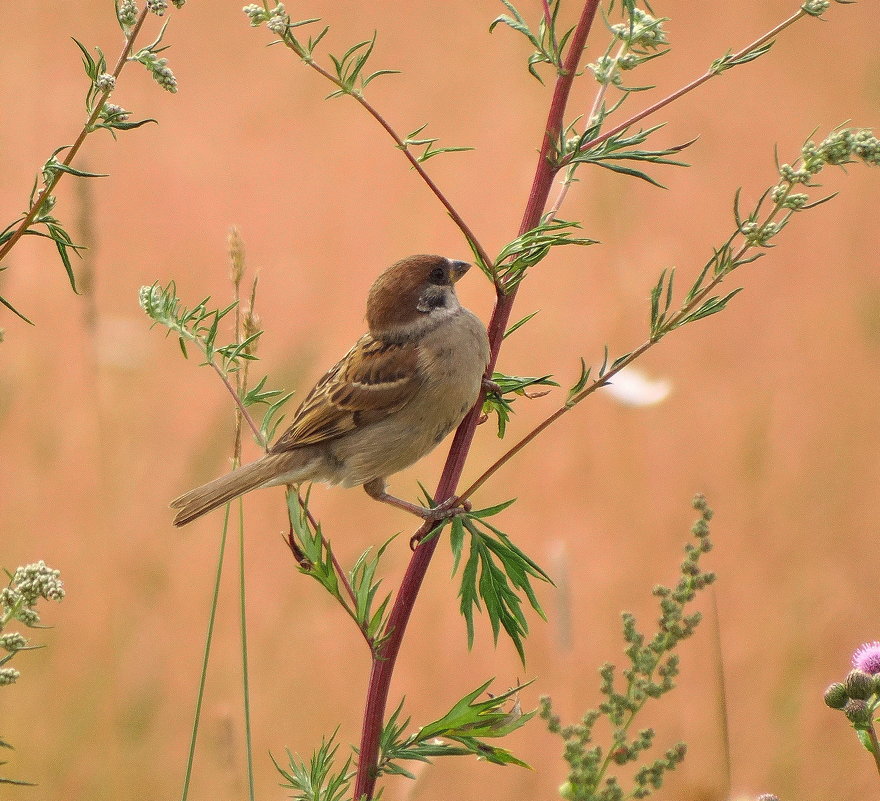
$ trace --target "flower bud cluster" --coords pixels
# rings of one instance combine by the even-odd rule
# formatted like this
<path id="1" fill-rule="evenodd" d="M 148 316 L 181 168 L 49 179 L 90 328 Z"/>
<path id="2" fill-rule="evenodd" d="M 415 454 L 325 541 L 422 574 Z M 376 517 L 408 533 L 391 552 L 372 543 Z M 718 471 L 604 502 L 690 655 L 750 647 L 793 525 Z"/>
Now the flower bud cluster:
<path id="1" fill-rule="evenodd" d="M 160 17 L 164 15 L 167 10 L 168 5 L 167 0 L 147 0 L 146 6 L 150 12 Z"/>
<path id="2" fill-rule="evenodd" d="M 63 599 L 65 594 L 60 576 L 60 571 L 49 568 L 44 561 L 40 561 L 17 568 L 12 579 L 9 590 L 20 595 L 27 606 L 33 606 L 40 598 L 59 601 Z"/>
<path id="3" fill-rule="evenodd" d="M 783 179 L 793 183 L 808 183 L 810 179 L 827 165 L 842 166 L 859 160 L 869 165 L 880 165 L 880 142 L 870 129 L 850 129 L 844 128 L 835 131 L 818 144 L 810 140 L 803 145 L 801 155 L 802 167 L 796 171 L 791 165 L 784 164 L 779 168 Z"/>
<path id="4" fill-rule="evenodd" d="M 854 654 L 852 660 L 853 668 L 843 681 L 833 683 L 824 692 L 824 702 L 831 708 L 841 710 L 856 730 L 869 730 L 873 725 L 874 715 L 880 705 L 880 641 L 863 644 Z"/>
<path id="5" fill-rule="evenodd" d="M 0 686 L 5 686 L 14 683 L 20 676 L 20 672 L 13 668 L 0 668 Z"/>
<path id="6" fill-rule="evenodd" d="M 131 112 L 118 105 L 110 103 L 105 103 L 99 113 L 99 118 L 103 121 L 111 124 L 120 122 L 124 122 L 131 116 Z"/>
<path id="7" fill-rule="evenodd" d="M 818 17 L 827 10 L 830 5 L 830 0 L 807 0 L 800 8 L 807 14 Z"/>
<path id="8" fill-rule="evenodd" d="M 772 238 L 778 234 L 783 224 L 769 221 L 761 224 L 754 220 L 750 220 L 743 223 L 740 227 L 740 232 L 744 237 L 748 245 L 762 247 L 767 246 Z"/>
<path id="9" fill-rule="evenodd" d="M 641 9 L 634 8 L 629 22 L 611 26 L 611 30 L 615 37 L 626 43 L 631 48 L 640 51 L 657 49 L 660 45 L 669 44 L 662 26 L 667 18 L 656 18 Z"/>
<path id="10" fill-rule="evenodd" d="M 172 93 L 177 93 L 177 81 L 172 71 L 167 65 L 167 59 L 158 57 L 152 51 L 145 49 L 138 53 L 135 59 L 144 65 L 153 77 L 162 88 Z"/>
<path id="11" fill-rule="evenodd" d="M 285 15 L 279 15 L 275 15 L 269 18 L 266 25 L 269 30 L 278 35 L 282 35 L 289 29 L 289 18 Z"/>
<path id="12" fill-rule="evenodd" d="M 65 594 L 59 571 L 50 568 L 42 561 L 18 567 L 12 576 L 8 585 L 0 591 L 0 633 L 9 620 L 15 620 L 29 627 L 39 624 L 39 616 L 33 607 L 42 599 L 61 601 Z M 2 632 L 0 636 L 0 651 L 4 651 L 8 654 L 0 659 L 0 665 L 4 664 L 19 651 L 28 647 L 28 640 L 18 632 Z M 0 670 L 0 686 L 12 684 L 20 677 L 19 670 L 3 666 Z"/>
<path id="13" fill-rule="evenodd" d="M 125 28 L 131 28 L 136 24 L 138 16 L 138 8 L 135 0 L 122 0 L 117 7 L 117 17 L 121 25 Z"/>
<path id="14" fill-rule="evenodd" d="M 27 639 L 17 632 L 9 632 L 4 634 L 0 634 L 0 648 L 10 653 L 21 650 L 27 646 Z"/>
<path id="15" fill-rule="evenodd" d="M 605 85 L 613 84 L 619 87 L 622 83 L 620 74 L 619 59 L 606 55 L 600 57 L 596 62 L 590 63 L 587 66 L 593 73 L 598 83 Z"/>
<path id="16" fill-rule="evenodd" d="M 285 7 L 282 3 L 278 3 L 275 8 L 267 11 L 262 5 L 254 3 L 244 6 L 242 10 L 249 18 L 251 26 L 256 27 L 264 23 L 268 23 L 271 30 L 277 33 L 282 31 L 275 31 L 275 27 L 279 27 L 280 23 L 276 21 L 282 19 L 286 30 L 289 19 Z"/>
<path id="17" fill-rule="evenodd" d="M 771 193 L 771 198 L 774 203 L 780 204 L 782 208 L 798 210 L 804 207 L 809 199 L 808 195 L 801 193 L 791 193 L 791 185 L 786 183 L 782 183 L 774 187 Z"/>
<path id="18" fill-rule="evenodd" d="M 115 88 L 116 80 L 112 74 L 106 73 L 101 73 L 94 82 L 97 89 L 103 92 L 107 92 L 111 91 Z"/>

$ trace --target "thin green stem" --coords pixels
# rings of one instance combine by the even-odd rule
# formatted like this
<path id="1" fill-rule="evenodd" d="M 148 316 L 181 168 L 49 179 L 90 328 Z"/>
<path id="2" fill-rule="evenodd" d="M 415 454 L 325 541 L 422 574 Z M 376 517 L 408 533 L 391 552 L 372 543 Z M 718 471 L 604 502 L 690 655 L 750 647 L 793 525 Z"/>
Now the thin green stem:
<path id="1" fill-rule="evenodd" d="M 47 197 L 51 194 L 64 172 L 60 170 L 54 170 L 52 177 L 44 188 L 39 194 L 15 231 L 0 249 L 0 263 L 27 230 L 33 222 Z M 93 110 L 74 143 L 69 149 L 62 163 L 65 166 L 69 166 L 75 157 L 88 134 L 92 132 L 92 127 L 99 117 L 104 105 L 112 90 L 108 89 L 98 96 Z M 114 78 L 118 77 L 127 61 L 128 55 L 148 13 L 146 6 L 140 13 L 138 19 L 125 39 L 125 43 L 113 70 L 112 74 Z"/>
<path id="2" fill-rule="evenodd" d="M 240 633 L 242 663 L 242 678 L 243 700 L 244 726 L 249 799 L 255 801 L 255 791 L 250 704 L 249 679 L 249 669 L 246 603 L 245 539 L 243 502 L 240 496 L 237 500 L 238 516 L 239 601 Z"/>
<path id="3" fill-rule="evenodd" d="M 182 792 L 180 801 L 187 801 L 192 774 L 197 739 L 205 690 L 207 672 L 214 632 L 226 545 L 230 512 L 230 505 L 227 503 L 222 529 L 207 629 L 192 729 Z"/>
<path id="4" fill-rule="evenodd" d="M 268 445 L 259 427 L 256 423 L 243 403 L 238 393 L 221 368 L 212 360 L 210 364 L 222 381 L 227 390 L 234 400 L 237 409 L 248 424 L 254 435 L 258 443 L 264 448 Z"/>
<path id="5" fill-rule="evenodd" d="M 243 710 L 249 799 L 255 801 L 255 791 L 250 706 L 246 590 L 245 534 L 243 501 L 240 495 L 237 500 L 238 518 L 239 605 L 239 621 L 242 667 Z M 234 324 L 236 340 L 240 342 L 245 340 L 241 310 L 241 281 L 244 273 L 243 250 L 236 256 L 231 253 L 233 287 L 235 306 Z M 238 404 L 236 408 L 233 451 L 233 468 L 238 469 L 241 464 L 242 430 L 242 420 L 246 411 L 244 404 Z M 235 373 L 236 384 L 236 397 L 241 398 L 247 390 L 249 360 Z M 255 281 L 251 299 L 251 313 L 254 305 L 256 285 Z M 240 236 L 236 243 L 241 247 Z M 240 263 L 236 263 L 236 258 L 241 259 Z"/>

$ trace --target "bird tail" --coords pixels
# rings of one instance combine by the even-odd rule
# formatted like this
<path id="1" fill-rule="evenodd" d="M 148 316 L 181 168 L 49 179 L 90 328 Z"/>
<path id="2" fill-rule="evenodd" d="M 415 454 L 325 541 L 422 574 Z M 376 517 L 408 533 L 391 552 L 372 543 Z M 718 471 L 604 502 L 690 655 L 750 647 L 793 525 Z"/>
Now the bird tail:
<path id="1" fill-rule="evenodd" d="M 192 490 L 171 501 L 170 507 L 178 510 L 173 520 L 174 526 L 182 526 L 233 499 L 265 484 L 279 475 L 275 457 L 269 456 L 247 465 Z"/>

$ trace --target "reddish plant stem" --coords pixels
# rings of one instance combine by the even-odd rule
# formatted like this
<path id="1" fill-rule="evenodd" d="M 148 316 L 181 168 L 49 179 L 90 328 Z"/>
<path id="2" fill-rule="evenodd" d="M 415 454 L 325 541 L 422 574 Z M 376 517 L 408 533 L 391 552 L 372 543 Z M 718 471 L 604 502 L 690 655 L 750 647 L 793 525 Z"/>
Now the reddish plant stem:
<path id="1" fill-rule="evenodd" d="M 416 548 L 400 586 L 386 628 L 389 636 L 373 659 L 364 715 L 354 796 L 359 801 L 373 798 L 379 753 L 379 744 L 390 685 L 396 661 L 413 607 L 439 539 L 433 536 Z M 586 0 L 569 46 L 562 70 L 557 78 L 544 132 L 536 170 L 519 231 L 520 235 L 533 228 L 540 222 L 558 168 L 551 158 L 563 124 L 564 114 L 571 88 L 585 44 L 597 11 L 599 0 Z M 457 430 L 434 498 L 439 502 L 453 496 L 471 445 L 482 405 L 482 392 L 478 402 L 465 418 Z M 496 304 L 488 329 L 491 350 L 489 372 L 494 368 L 516 295 L 514 288 L 507 294 L 498 293 Z M 424 524 L 416 536 L 428 533 L 437 524 Z"/>

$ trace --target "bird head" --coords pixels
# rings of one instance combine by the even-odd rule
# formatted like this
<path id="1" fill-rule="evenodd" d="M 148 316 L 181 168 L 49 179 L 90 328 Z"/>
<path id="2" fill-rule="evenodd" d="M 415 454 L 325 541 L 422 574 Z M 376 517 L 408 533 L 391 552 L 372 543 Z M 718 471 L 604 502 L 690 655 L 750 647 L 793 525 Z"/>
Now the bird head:
<path id="1" fill-rule="evenodd" d="M 453 285 L 471 268 L 468 263 L 436 255 L 414 255 L 398 261 L 381 274 L 373 284 L 368 295 L 366 320 L 371 334 L 378 338 L 388 340 L 405 340 L 422 333 L 461 309 Z"/>

